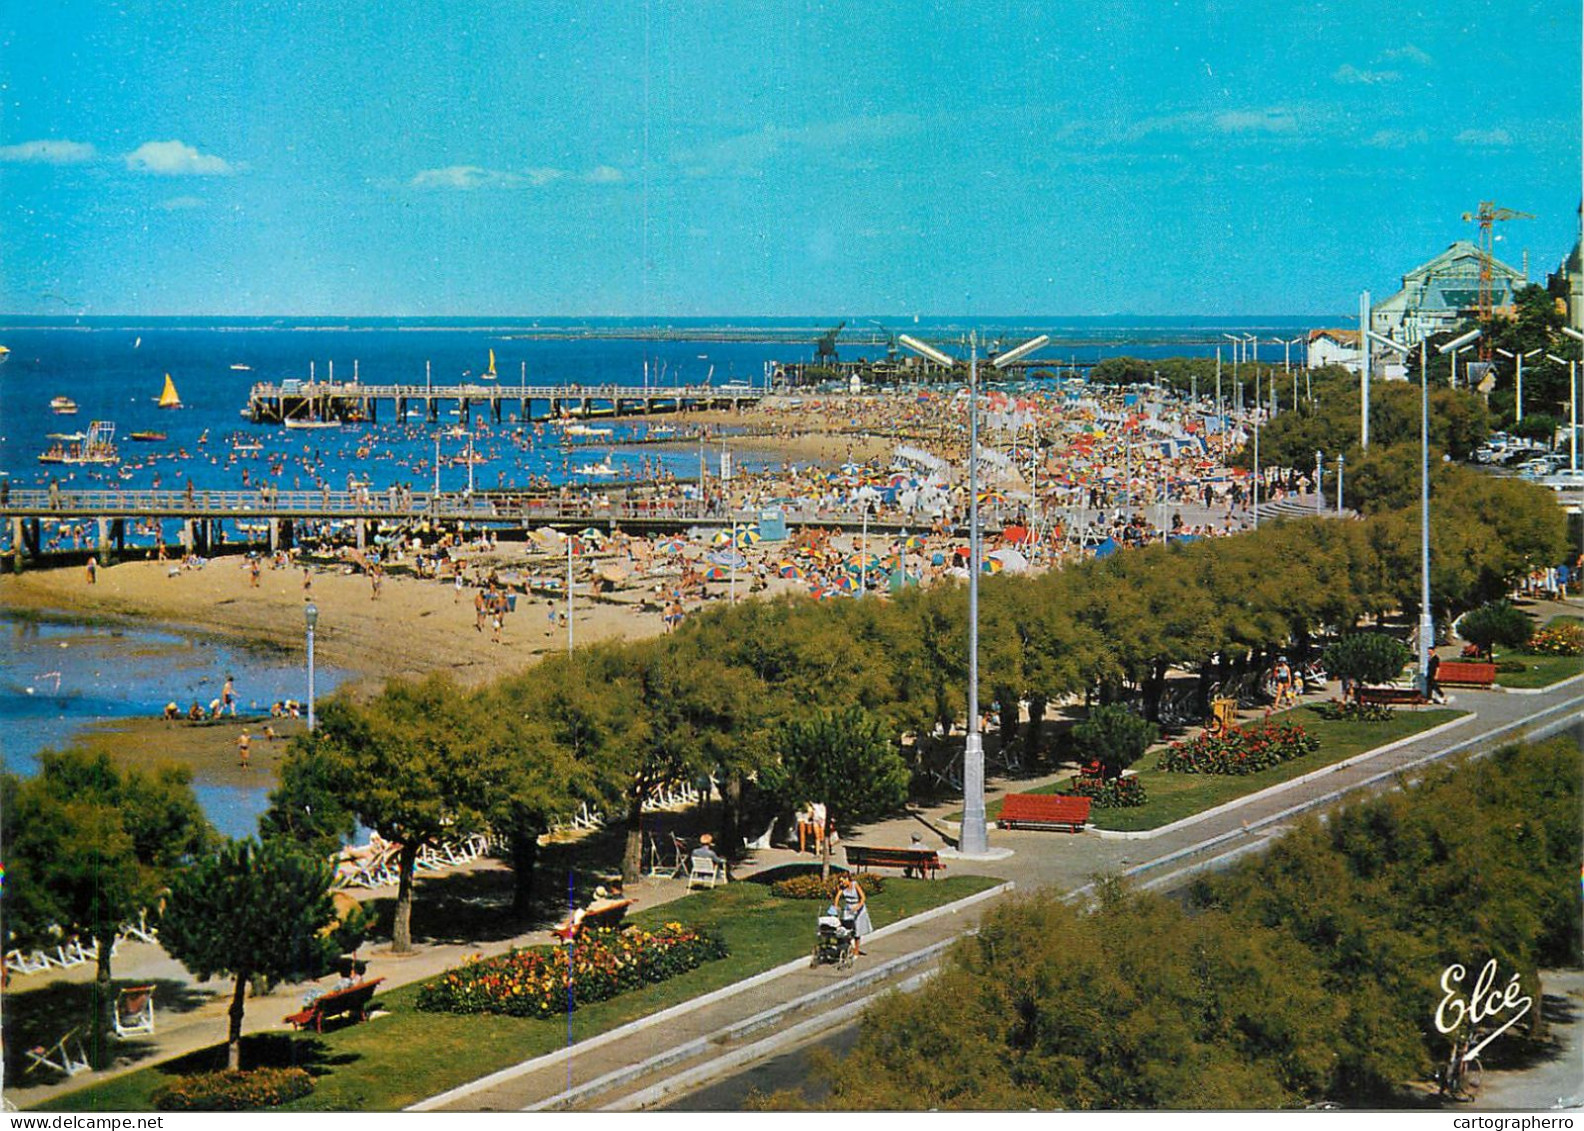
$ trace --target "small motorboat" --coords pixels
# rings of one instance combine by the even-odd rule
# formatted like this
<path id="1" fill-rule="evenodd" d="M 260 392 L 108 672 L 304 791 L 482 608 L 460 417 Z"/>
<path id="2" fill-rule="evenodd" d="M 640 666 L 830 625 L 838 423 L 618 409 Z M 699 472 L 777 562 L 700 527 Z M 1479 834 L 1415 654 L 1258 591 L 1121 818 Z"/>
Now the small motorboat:
<path id="1" fill-rule="evenodd" d="M 71 398 L 61 395 L 53 398 L 50 402 L 51 411 L 58 415 L 75 415 L 78 411 L 78 406 Z"/>
<path id="2" fill-rule="evenodd" d="M 131 440 L 141 442 L 162 442 L 168 439 L 167 433 L 156 431 L 143 430 L 145 431 L 133 431 L 128 434 Z"/>

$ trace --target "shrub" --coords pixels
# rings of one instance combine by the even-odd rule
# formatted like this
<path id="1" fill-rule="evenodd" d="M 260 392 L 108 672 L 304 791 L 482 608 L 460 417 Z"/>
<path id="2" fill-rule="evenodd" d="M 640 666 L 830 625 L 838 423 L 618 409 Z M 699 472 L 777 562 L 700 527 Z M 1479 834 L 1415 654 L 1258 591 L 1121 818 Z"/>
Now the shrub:
<path id="1" fill-rule="evenodd" d="M 1575 621 L 1558 621 L 1532 634 L 1522 650 L 1537 655 L 1572 656 L 1584 655 L 1584 626 Z"/>
<path id="2" fill-rule="evenodd" d="M 1158 761 L 1157 768 L 1170 772 L 1239 775 L 1254 773 L 1308 754 L 1318 749 L 1320 741 L 1293 723 L 1277 726 L 1266 723 L 1258 727 L 1236 729 L 1224 736 L 1214 735 L 1207 731 L 1192 739 L 1172 743 Z"/>
<path id="3" fill-rule="evenodd" d="M 1533 625 L 1527 614 L 1504 599 L 1485 604 L 1465 615 L 1459 623 L 1459 635 L 1477 646 L 1482 654 L 1489 656 L 1495 646 L 1514 648 L 1523 646 L 1533 634 Z"/>
<path id="4" fill-rule="evenodd" d="M 843 874 L 833 874 L 823 881 L 817 872 L 809 872 L 771 883 L 770 892 L 777 897 L 801 900 L 822 900 L 828 902 L 834 900 L 844 878 Z M 865 873 L 859 884 L 869 896 L 884 891 L 884 881 L 882 877 Z"/>
<path id="5" fill-rule="evenodd" d="M 1143 806 L 1147 800 L 1146 791 L 1142 779 L 1134 777 L 1118 777 L 1104 780 L 1082 779 L 1070 783 L 1069 791 L 1073 796 L 1089 797 L 1094 808 L 1120 808 Z"/>
<path id="6" fill-rule="evenodd" d="M 1072 730 L 1072 743 L 1082 759 L 1099 761 L 1105 777 L 1116 778 L 1124 768 L 1134 763 L 1156 739 L 1159 733 L 1155 725 L 1119 705 L 1102 705 L 1092 709 L 1086 719 L 1078 723 Z"/>
<path id="7" fill-rule="evenodd" d="M 313 1079 L 303 1068 L 265 1068 L 248 1071 L 225 1071 L 180 1077 L 174 1082 L 159 1089 L 152 1098 L 155 1108 L 162 1111 L 243 1111 L 277 1106 L 309 1094 L 314 1088 Z"/>
<path id="8" fill-rule="evenodd" d="M 532 1017 L 559 1016 L 581 1004 L 602 1001 L 650 983 L 662 982 L 709 961 L 727 956 L 724 941 L 672 922 L 653 932 L 638 929 L 585 931 L 571 946 L 520 949 L 491 959 L 473 960 L 446 972 L 420 989 L 416 1004 L 421 1010 L 467 1014 L 486 1013 Z"/>
<path id="9" fill-rule="evenodd" d="M 1394 708 L 1386 704 L 1347 702 L 1332 700 L 1315 706 L 1316 713 L 1325 719 L 1360 722 L 1388 722 L 1395 716 Z"/>
<path id="10" fill-rule="evenodd" d="M 1340 679 L 1364 683 L 1382 683 L 1394 679 L 1411 657 L 1409 649 L 1395 638 L 1379 633 L 1360 633 L 1345 636 L 1325 650 L 1322 656 L 1322 665 L 1329 674 Z"/>

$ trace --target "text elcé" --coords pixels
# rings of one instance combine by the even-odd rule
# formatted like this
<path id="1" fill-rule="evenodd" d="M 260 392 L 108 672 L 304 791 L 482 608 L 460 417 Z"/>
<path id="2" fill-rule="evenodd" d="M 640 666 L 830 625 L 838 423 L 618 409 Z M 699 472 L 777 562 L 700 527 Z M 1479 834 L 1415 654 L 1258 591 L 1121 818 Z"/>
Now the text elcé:
<path id="1" fill-rule="evenodd" d="M 1493 957 L 1484 965 L 1466 999 L 1462 996 L 1461 987 L 1468 971 L 1457 962 L 1445 968 L 1440 980 L 1443 995 L 1435 1014 L 1435 1025 L 1440 1033 L 1449 1034 L 1460 1028 L 1466 1019 L 1472 1027 L 1507 1011 L 1516 1010 L 1499 1027 L 1465 1054 L 1465 1059 L 1472 1058 L 1491 1041 L 1523 1017 L 1533 1005 L 1533 998 L 1522 993 L 1519 974 L 1514 971 L 1501 993 L 1494 990 L 1497 974 L 1497 961 Z"/>

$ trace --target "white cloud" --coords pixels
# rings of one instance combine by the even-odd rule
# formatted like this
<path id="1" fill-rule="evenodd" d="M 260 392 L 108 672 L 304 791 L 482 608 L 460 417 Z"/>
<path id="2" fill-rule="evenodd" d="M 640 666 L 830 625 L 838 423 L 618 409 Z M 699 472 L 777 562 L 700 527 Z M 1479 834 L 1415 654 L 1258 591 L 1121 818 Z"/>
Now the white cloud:
<path id="1" fill-rule="evenodd" d="M 453 189 L 460 190 L 516 188 L 524 186 L 539 187 L 561 177 L 562 171 L 552 168 L 536 168 L 516 173 L 469 165 L 455 165 L 441 168 L 422 170 L 408 182 L 411 187 L 426 189 Z"/>
<path id="2" fill-rule="evenodd" d="M 1400 72 L 1388 70 L 1368 70 L 1356 68 L 1350 64 L 1344 63 L 1331 75 L 1334 81 L 1345 84 L 1357 84 L 1372 85 L 1398 81 L 1401 77 Z"/>
<path id="3" fill-rule="evenodd" d="M 1378 130 L 1365 140 L 1364 144 L 1373 148 L 1388 149 L 1398 149 L 1428 143 L 1428 132 L 1421 128 L 1410 131 L 1391 129 Z"/>
<path id="4" fill-rule="evenodd" d="M 47 139 L 30 141 L 8 146 L 0 147 L 0 162 L 54 164 L 71 164 L 88 162 L 96 158 L 96 150 L 91 144 L 62 140 Z"/>
<path id="5" fill-rule="evenodd" d="M 1215 128 L 1222 133 L 1249 133 L 1254 132 L 1277 133 L 1290 133 L 1296 130 L 1298 121 L 1290 111 L 1270 109 L 1255 111 L 1227 111 L 1217 114 L 1214 119 Z"/>
<path id="6" fill-rule="evenodd" d="M 1433 58 L 1421 49 L 1410 44 L 1401 48 L 1389 49 L 1383 52 L 1383 58 L 1392 61 L 1407 61 L 1423 66 L 1429 66 L 1433 64 Z"/>
<path id="7" fill-rule="evenodd" d="M 178 140 L 146 142 L 124 157 L 125 163 L 131 170 L 161 175 L 227 176 L 235 173 L 234 167 L 220 157 L 200 153 L 197 149 Z"/>
<path id="8" fill-rule="evenodd" d="M 1502 128 L 1488 129 L 1480 129 L 1468 128 L 1457 134 L 1455 140 L 1460 145 L 1478 147 L 1503 147 L 1511 145 L 1512 139 L 1508 132 Z"/>
<path id="9" fill-rule="evenodd" d="M 585 178 L 589 183 L 600 184 L 613 184 L 622 183 L 626 178 L 620 169 L 608 165 L 600 165 L 589 171 Z"/>
<path id="10" fill-rule="evenodd" d="M 800 159 L 842 157 L 854 150 L 879 145 L 920 133 L 925 124 L 914 114 L 896 113 L 873 116 L 857 116 L 788 128 L 769 123 L 752 132 L 735 135 L 711 143 L 681 151 L 678 156 L 686 175 L 696 177 L 724 173 L 757 175 L 765 164 L 787 152 L 795 153 Z"/>
<path id="11" fill-rule="evenodd" d="M 201 208 L 206 205 L 206 201 L 198 197 L 187 195 L 183 195 L 166 200 L 160 203 L 159 207 L 166 211 L 180 211 Z"/>

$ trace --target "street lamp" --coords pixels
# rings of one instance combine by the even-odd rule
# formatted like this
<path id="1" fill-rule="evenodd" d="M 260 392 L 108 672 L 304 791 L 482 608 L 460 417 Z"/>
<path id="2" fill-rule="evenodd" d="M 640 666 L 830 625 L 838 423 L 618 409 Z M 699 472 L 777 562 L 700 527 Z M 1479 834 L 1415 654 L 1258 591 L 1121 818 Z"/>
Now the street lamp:
<path id="1" fill-rule="evenodd" d="M 1421 609 L 1418 652 L 1421 694 L 1428 698 L 1430 693 L 1429 680 L 1430 653 L 1434 642 L 1434 626 L 1430 603 L 1430 540 L 1428 414 L 1427 339 L 1421 338 Z M 1451 363 L 1455 370 L 1456 353 L 1470 346 L 1483 333 L 1477 327 L 1438 347 L 1438 352 L 1450 355 Z"/>
<path id="2" fill-rule="evenodd" d="M 967 732 L 964 754 L 964 812 L 958 848 L 960 854 L 967 857 L 990 855 L 984 799 L 984 760 L 978 713 L 978 581 L 980 569 L 980 551 L 977 480 L 978 446 L 977 362 L 977 332 L 970 334 L 969 405 L 970 428 L 968 458 L 970 547 L 969 562 L 969 692 L 967 707 Z M 1003 369 L 1049 343 L 1048 335 L 1041 335 L 995 357 L 991 363 L 996 369 Z M 899 343 L 915 353 L 949 369 L 956 363 L 948 354 L 906 335 L 898 335 Z"/>
<path id="3" fill-rule="evenodd" d="M 1513 352 L 1497 347 L 1495 352 L 1515 361 L 1516 375 L 1515 382 L 1515 423 L 1521 423 L 1523 418 L 1522 396 L 1523 392 L 1522 384 L 1523 364 L 1524 360 L 1541 354 L 1544 350 L 1539 347 L 1527 352 Z"/>
<path id="4" fill-rule="evenodd" d="M 315 633 L 318 616 L 317 606 L 311 600 L 304 608 L 306 631 L 307 675 L 307 725 L 310 732 L 314 731 L 316 725 L 315 702 Z"/>
<path id="5" fill-rule="evenodd" d="M 1570 468 L 1576 472 L 1578 466 L 1578 428 L 1577 413 L 1578 405 L 1577 382 L 1577 363 L 1570 359 L 1569 364 L 1570 384 L 1569 416 L 1570 426 Z M 1562 332 L 1584 346 L 1584 334 L 1570 326 L 1562 326 Z"/>

